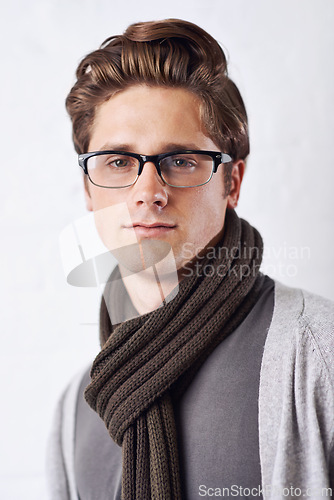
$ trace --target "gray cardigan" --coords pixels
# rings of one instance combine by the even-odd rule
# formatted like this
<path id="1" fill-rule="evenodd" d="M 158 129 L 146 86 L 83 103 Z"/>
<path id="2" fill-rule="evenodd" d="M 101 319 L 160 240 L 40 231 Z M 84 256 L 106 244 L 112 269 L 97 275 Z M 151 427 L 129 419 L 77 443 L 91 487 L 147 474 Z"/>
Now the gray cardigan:
<path id="1" fill-rule="evenodd" d="M 271 324 L 267 336 L 262 361 L 259 394 L 259 436 L 263 499 L 267 500 L 303 497 L 315 500 L 334 497 L 334 304 L 330 301 L 301 290 L 288 288 L 275 282 L 275 305 Z M 50 500 L 77 500 L 74 466 L 74 446 L 76 406 L 79 385 L 83 374 L 79 373 L 65 392 L 58 406 L 49 443 L 47 470 L 49 482 Z"/>

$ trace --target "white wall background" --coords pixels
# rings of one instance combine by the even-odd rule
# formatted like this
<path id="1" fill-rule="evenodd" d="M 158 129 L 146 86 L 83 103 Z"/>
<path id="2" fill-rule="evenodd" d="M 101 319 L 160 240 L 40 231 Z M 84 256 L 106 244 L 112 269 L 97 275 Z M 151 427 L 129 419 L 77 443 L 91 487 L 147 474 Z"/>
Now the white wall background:
<path id="1" fill-rule="evenodd" d="M 268 249 L 266 264 L 272 275 L 289 284 L 303 287 L 334 299 L 333 260 L 334 162 L 333 158 L 334 92 L 333 52 L 334 46 L 334 4 L 332 0 L 182 0 L 171 0 L 167 2 L 94 0 L 15 0 L 2 4 L 0 17 L 1 57 L 1 181 L 1 305 L 3 310 L 0 359 L 1 373 L 1 417 L 0 498 L 4 500 L 35 500 L 45 498 L 44 463 L 46 440 L 56 400 L 71 376 L 94 357 L 98 350 L 97 326 L 84 324 L 97 322 L 98 296 L 96 291 L 68 287 L 63 274 L 58 246 L 59 234 L 64 226 L 85 214 L 80 175 L 71 141 L 70 125 L 64 109 L 64 99 L 74 80 L 74 72 L 81 57 L 98 46 L 106 37 L 123 31 L 130 22 L 170 17 L 178 17 L 198 23 L 220 41 L 229 52 L 231 74 L 241 89 L 249 112 L 252 151 L 243 185 L 239 214 L 261 230 Z"/>

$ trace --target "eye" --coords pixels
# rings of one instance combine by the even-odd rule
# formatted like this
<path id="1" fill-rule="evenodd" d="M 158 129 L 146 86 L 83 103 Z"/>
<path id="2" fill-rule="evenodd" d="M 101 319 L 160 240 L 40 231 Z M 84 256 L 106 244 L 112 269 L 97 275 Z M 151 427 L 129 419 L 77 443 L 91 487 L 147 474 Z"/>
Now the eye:
<path id="1" fill-rule="evenodd" d="M 177 158 L 173 160 L 173 164 L 177 167 L 187 167 L 189 163 L 185 158 Z"/>
<path id="2" fill-rule="evenodd" d="M 176 155 L 178 156 L 173 156 L 166 158 L 167 161 L 169 166 L 175 168 L 183 169 L 187 169 L 195 167 L 197 163 L 194 157 L 188 156 L 182 156 Z"/>
<path id="3" fill-rule="evenodd" d="M 127 156 L 119 155 L 115 156 L 115 155 L 111 156 L 109 155 L 105 157 L 105 159 L 104 163 L 106 167 L 117 169 L 122 169 L 136 167 L 136 161 L 134 158 Z"/>
<path id="4" fill-rule="evenodd" d="M 111 160 L 107 163 L 111 165 L 112 165 L 116 167 L 124 167 L 128 166 L 128 160 L 124 158 L 120 158 L 112 160 Z"/>

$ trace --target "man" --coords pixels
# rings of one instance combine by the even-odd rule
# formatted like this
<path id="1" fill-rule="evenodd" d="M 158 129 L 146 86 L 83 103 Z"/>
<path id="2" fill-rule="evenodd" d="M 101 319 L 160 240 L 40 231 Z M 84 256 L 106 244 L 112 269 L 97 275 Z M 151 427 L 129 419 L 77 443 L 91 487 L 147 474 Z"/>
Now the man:
<path id="1" fill-rule="evenodd" d="M 207 496 L 274 498 L 301 496 L 320 499 L 334 487 L 334 402 L 333 383 L 334 312 L 332 303 L 298 290 L 288 289 L 261 274 L 262 240 L 258 232 L 235 214 L 249 148 L 246 110 L 237 88 L 228 76 L 224 53 L 212 37 L 196 25 L 178 19 L 131 25 L 122 36 L 111 37 L 79 64 L 76 82 L 65 102 L 73 124 L 73 139 L 83 172 L 87 209 L 93 211 L 101 239 L 119 263 L 108 281 L 101 304 L 100 326 L 101 350 L 91 368 L 73 382 L 63 396 L 57 413 L 51 451 L 52 499 L 192 499 Z"/>

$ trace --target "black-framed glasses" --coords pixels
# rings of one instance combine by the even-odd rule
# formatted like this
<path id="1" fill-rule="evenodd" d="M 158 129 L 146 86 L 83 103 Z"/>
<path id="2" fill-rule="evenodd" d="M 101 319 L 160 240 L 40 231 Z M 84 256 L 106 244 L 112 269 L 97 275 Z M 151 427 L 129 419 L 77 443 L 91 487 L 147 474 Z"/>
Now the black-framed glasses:
<path id="1" fill-rule="evenodd" d="M 115 189 L 129 187 L 135 183 L 142 172 L 145 163 L 150 162 L 154 164 L 158 174 L 165 183 L 169 186 L 182 188 L 202 186 L 210 181 L 214 173 L 216 173 L 219 165 L 231 162 L 232 158 L 227 154 L 215 151 L 189 150 L 184 150 L 156 155 L 144 155 L 121 151 L 98 151 L 79 155 L 78 160 L 80 166 L 93 184 L 99 187 Z"/>

